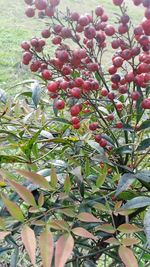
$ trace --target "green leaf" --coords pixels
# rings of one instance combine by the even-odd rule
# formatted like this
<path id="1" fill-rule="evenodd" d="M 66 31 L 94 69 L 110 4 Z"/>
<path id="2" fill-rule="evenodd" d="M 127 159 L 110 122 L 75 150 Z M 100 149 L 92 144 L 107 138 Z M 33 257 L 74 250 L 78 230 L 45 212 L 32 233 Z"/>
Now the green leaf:
<path id="1" fill-rule="evenodd" d="M 107 176 L 105 173 L 101 173 L 97 179 L 96 182 L 96 186 L 99 188 L 103 185 L 106 179 L 106 175 Z"/>
<path id="2" fill-rule="evenodd" d="M 140 94 L 141 96 L 136 102 L 136 121 L 137 125 L 143 115 L 144 114 L 144 110 L 141 108 L 141 104 L 144 98 L 143 95 L 143 93 L 140 86 L 137 86 L 137 90 Z"/>
<path id="3" fill-rule="evenodd" d="M 144 219 L 144 227 L 147 239 L 149 248 L 150 248 L 150 208 L 146 213 Z"/>
<path id="4" fill-rule="evenodd" d="M 52 166 L 51 169 L 51 183 L 50 181 L 52 188 L 56 188 L 58 180 L 56 172 L 54 166 Z"/>
<path id="5" fill-rule="evenodd" d="M 17 168 L 16 172 L 18 173 L 32 182 L 37 185 L 41 187 L 42 188 L 47 189 L 45 190 L 50 190 L 51 188 L 48 181 L 41 175 L 39 174 L 24 170 L 18 170 Z"/>
<path id="6" fill-rule="evenodd" d="M 150 183 L 150 171 L 146 170 L 142 171 L 137 172 L 134 176 L 139 180 L 142 181 L 149 183 Z"/>
<path id="7" fill-rule="evenodd" d="M 119 181 L 119 184 L 118 184 L 115 196 L 119 195 L 120 193 L 128 189 L 132 184 L 135 180 L 134 174 L 126 173 L 122 175 Z"/>
<path id="8" fill-rule="evenodd" d="M 100 220 L 95 217 L 95 216 L 91 214 L 86 212 L 84 212 L 80 213 L 77 217 L 80 221 L 85 222 L 100 222 Z"/>
<path id="9" fill-rule="evenodd" d="M 144 121 L 138 129 L 139 130 L 144 130 L 148 128 L 150 128 L 150 119 L 149 119 L 145 121 Z"/>
<path id="10" fill-rule="evenodd" d="M 150 205 L 150 197 L 146 197 L 145 196 L 141 197 L 136 197 L 131 200 L 127 201 L 127 203 L 123 205 L 123 207 L 121 208 L 126 209 L 135 209 L 145 207 Z"/>
<path id="11" fill-rule="evenodd" d="M 21 163 L 26 163 L 26 160 L 23 158 L 17 156 L 11 155 L 12 156 L 4 155 L 0 155 L 0 164 L 5 163 L 18 163 L 16 162 Z"/>
<path id="12" fill-rule="evenodd" d="M 144 230 L 140 228 L 134 225 L 133 225 L 127 223 L 120 225 L 117 229 L 117 230 L 126 234 L 131 233 L 135 233 L 141 231 L 142 231 Z"/>
<path id="13" fill-rule="evenodd" d="M 96 231 L 100 231 L 112 234 L 114 234 L 116 230 L 114 228 L 112 224 L 105 223 L 107 224 L 103 224 L 95 228 Z"/>
<path id="14" fill-rule="evenodd" d="M 32 206 L 36 208 L 37 208 L 37 205 L 34 198 L 33 194 L 25 187 L 19 184 L 14 181 L 9 181 L 10 184 L 18 194 L 27 204 Z"/>
<path id="15" fill-rule="evenodd" d="M 87 144 L 99 153 L 104 155 L 104 149 L 101 147 L 100 146 L 97 142 L 90 140 L 86 142 L 89 143 Z"/>
<path id="16" fill-rule="evenodd" d="M 141 151 L 146 149 L 150 147 L 150 138 L 146 138 L 148 139 L 143 140 L 140 144 L 137 149 L 137 151 Z"/>
<path id="17" fill-rule="evenodd" d="M 24 221 L 24 216 L 19 206 L 15 203 L 11 201 L 2 195 L 1 196 L 1 197 L 7 209 L 11 215 L 14 219 L 22 222 Z"/>
<path id="18" fill-rule="evenodd" d="M 64 183 L 64 189 L 65 193 L 69 194 L 68 193 L 70 192 L 72 184 L 71 186 L 71 183 L 69 175 L 67 175 L 65 180 Z"/>

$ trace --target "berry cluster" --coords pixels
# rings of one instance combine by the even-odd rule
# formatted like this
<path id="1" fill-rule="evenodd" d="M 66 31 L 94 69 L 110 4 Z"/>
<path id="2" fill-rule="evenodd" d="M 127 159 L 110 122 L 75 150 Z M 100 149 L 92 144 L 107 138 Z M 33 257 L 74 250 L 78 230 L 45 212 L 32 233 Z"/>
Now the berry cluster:
<path id="1" fill-rule="evenodd" d="M 95 11 L 90 14 L 81 15 L 77 12 L 72 12 L 67 9 L 67 14 L 62 15 L 56 8 L 59 4 L 60 0 L 24 0 L 27 5 L 26 14 L 29 17 L 33 17 L 37 10 L 39 18 L 48 17 L 50 26 L 41 31 L 41 38 L 33 38 L 29 42 L 25 41 L 20 45 L 23 49 L 23 64 L 29 65 L 32 72 L 38 72 L 46 85 L 49 97 L 54 100 L 55 109 L 62 110 L 66 105 L 69 109 L 71 118 L 70 120 L 74 129 L 79 129 L 81 120 L 89 115 L 90 120 L 89 129 L 94 133 L 96 142 L 102 147 L 110 148 L 110 144 L 101 134 L 101 128 L 106 132 L 110 130 L 109 126 L 119 129 L 123 129 L 126 124 L 130 124 L 136 130 L 136 125 L 132 125 L 132 121 L 129 115 L 132 111 L 134 113 L 139 105 L 142 110 L 150 109 L 150 100 L 147 89 L 150 82 L 150 0 L 134 0 L 132 1 L 135 6 L 141 5 L 145 8 L 144 19 L 139 25 L 133 27 L 131 19 L 127 13 L 127 9 L 124 0 L 113 0 L 113 4 L 119 7 L 121 13 L 117 16 L 116 27 L 109 23 L 109 18 L 102 6 L 96 7 Z M 54 58 L 45 54 L 46 40 L 51 38 L 52 44 L 55 48 Z M 113 50 L 112 63 L 106 66 L 106 62 L 105 51 Z M 74 43 L 72 46 L 68 39 Z M 110 48 L 110 36 L 112 40 Z M 97 136 L 97 131 L 100 132 Z"/>

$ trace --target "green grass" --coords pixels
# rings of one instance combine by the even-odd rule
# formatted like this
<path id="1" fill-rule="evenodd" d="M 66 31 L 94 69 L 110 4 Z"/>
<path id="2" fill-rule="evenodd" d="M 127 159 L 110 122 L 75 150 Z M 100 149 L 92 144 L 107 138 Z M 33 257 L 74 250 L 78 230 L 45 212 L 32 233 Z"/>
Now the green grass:
<path id="1" fill-rule="evenodd" d="M 16 83 L 27 78 L 31 78 L 33 75 L 25 70 L 20 64 L 21 60 L 21 51 L 20 44 L 23 40 L 27 40 L 34 36 L 40 36 L 40 32 L 44 23 L 35 18 L 30 19 L 25 16 L 24 11 L 25 5 L 23 0 L 17 0 L 13 1 L 11 0 L 3 1 L 5 0 L 0 0 L 1 11 L 0 22 L 1 27 L 0 34 L 0 88 L 8 90 L 10 94 L 13 93 L 9 88 Z M 115 18 L 114 17 L 113 13 L 119 9 L 111 4 L 112 0 L 101 0 L 103 1 L 95 0 L 62 0 L 61 7 L 62 10 L 65 10 L 66 6 L 73 10 L 79 11 L 80 13 L 84 13 L 89 11 L 95 8 L 98 4 L 102 4 L 106 9 L 109 15 L 111 13 L 111 19 Z M 130 5 L 130 14 L 137 23 L 143 11 L 139 8 L 132 7 L 131 0 L 126 0 Z"/>

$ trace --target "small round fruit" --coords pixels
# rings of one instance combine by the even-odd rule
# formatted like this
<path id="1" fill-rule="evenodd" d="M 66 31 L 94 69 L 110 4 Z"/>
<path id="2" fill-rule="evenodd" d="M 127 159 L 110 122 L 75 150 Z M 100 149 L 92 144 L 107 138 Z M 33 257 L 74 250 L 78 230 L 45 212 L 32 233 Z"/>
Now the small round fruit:
<path id="1" fill-rule="evenodd" d="M 93 122 L 95 123 L 91 123 L 89 126 L 89 128 L 91 131 L 95 131 L 98 127 L 98 123 L 97 122 Z"/>
<path id="2" fill-rule="evenodd" d="M 46 69 L 42 71 L 42 75 L 43 79 L 48 80 L 50 80 L 52 77 L 52 72 Z"/>
<path id="3" fill-rule="evenodd" d="M 58 99 L 55 103 L 55 108 L 59 110 L 60 110 L 64 109 L 65 105 L 65 104 L 64 100 L 59 99 L 59 101 Z"/>
<path id="4" fill-rule="evenodd" d="M 26 16 L 31 18 L 35 16 L 35 12 L 34 8 L 30 7 L 28 7 L 25 12 Z"/>
<path id="5" fill-rule="evenodd" d="M 102 138 L 100 142 L 99 143 L 100 146 L 102 147 L 106 147 L 107 145 L 108 144 L 106 140 Z"/>
<path id="6" fill-rule="evenodd" d="M 143 100 L 141 104 L 141 107 L 144 109 L 150 109 L 150 98 L 147 98 Z"/>

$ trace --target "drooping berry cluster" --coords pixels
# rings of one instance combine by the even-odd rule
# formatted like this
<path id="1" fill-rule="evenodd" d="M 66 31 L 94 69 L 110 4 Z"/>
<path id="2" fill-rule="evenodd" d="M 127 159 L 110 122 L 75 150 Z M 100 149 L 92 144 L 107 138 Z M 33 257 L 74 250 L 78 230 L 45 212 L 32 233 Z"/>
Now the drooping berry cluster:
<path id="1" fill-rule="evenodd" d="M 32 17 L 38 12 L 39 17 L 49 17 L 49 26 L 41 32 L 42 38 L 33 38 L 29 42 L 25 41 L 20 45 L 23 49 L 23 64 L 30 66 L 31 71 L 40 73 L 42 78 L 45 82 L 50 98 L 54 99 L 55 107 L 59 110 L 64 109 L 66 105 L 69 109 L 71 117 L 70 121 L 75 129 L 79 129 L 81 120 L 89 114 L 90 122 L 89 129 L 95 133 L 102 127 L 107 133 L 109 124 L 113 128 L 123 129 L 126 124 L 130 124 L 136 128 L 132 123 L 129 114 L 135 111 L 140 102 L 141 109 L 150 109 L 150 101 L 147 88 L 150 82 L 150 0 L 134 0 L 132 1 L 135 6 L 141 5 L 145 8 L 144 19 L 139 25 L 133 27 L 132 23 L 127 11 L 124 0 L 113 0 L 113 4 L 120 8 L 120 14 L 117 18 L 117 23 L 115 27 L 109 23 L 109 18 L 102 6 L 97 6 L 94 13 L 81 15 L 77 12 L 72 12 L 68 10 L 65 15 L 60 14 L 56 8 L 59 4 L 60 0 L 24 0 L 29 5 L 26 10 L 26 16 Z M 55 48 L 55 52 L 53 57 L 47 56 L 45 50 L 47 38 L 51 38 L 52 43 Z M 95 139 L 102 147 L 106 147 L 109 143 L 100 135 L 96 135 Z M 106 60 L 107 49 L 113 51 L 112 64 L 107 67 Z M 109 46 L 111 36 L 112 39 L 111 44 L 111 49 Z M 68 39 L 72 41 L 73 45 L 71 43 Z"/>

